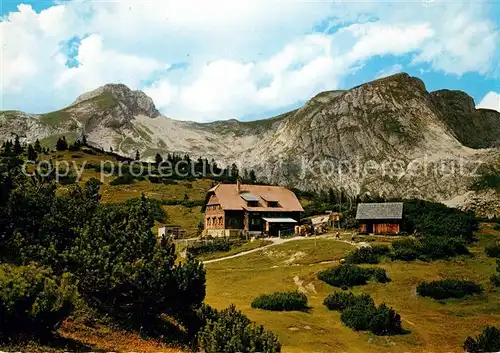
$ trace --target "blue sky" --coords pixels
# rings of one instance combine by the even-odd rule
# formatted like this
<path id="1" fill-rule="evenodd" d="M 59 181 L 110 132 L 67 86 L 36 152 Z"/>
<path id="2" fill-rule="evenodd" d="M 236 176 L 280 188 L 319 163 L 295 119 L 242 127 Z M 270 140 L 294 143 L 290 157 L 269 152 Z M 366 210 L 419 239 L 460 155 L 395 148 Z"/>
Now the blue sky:
<path id="1" fill-rule="evenodd" d="M 208 121 L 234 118 L 248 120 L 272 116 L 301 105 L 310 97 L 323 90 L 346 89 L 374 79 L 398 72 L 407 72 L 424 80 L 429 91 L 445 88 L 463 90 L 473 97 L 477 105 L 499 110 L 500 86 L 500 61 L 499 34 L 500 2 L 403 1 L 379 2 L 322 1 L 316 2 L 257 0 L 229 1 L 225 0 L 145 1 L 20 1 L 3 0 L 1 11 L 2 57 L 1 110 L 13 109 L 36 113 L 56 110 L 70 104 L 79 95 L 107 83 L 123 83 L 146 92 L 164 115 L 183 120 Z"/>

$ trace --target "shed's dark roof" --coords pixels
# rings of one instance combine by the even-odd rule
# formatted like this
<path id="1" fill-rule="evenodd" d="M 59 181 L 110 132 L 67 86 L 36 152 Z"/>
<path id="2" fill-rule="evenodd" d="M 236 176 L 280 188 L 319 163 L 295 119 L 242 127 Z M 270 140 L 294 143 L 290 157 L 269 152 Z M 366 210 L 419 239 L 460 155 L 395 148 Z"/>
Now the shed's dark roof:
<path id="1" fill-rule="evenodd" d="M 357 220 L 366 220 L 389 219 L 402 219 L 403 211 L 403 202 L 392 202 L 390 203 L 364 203 L 358 204 L 357 212 L 356 217 Z"/>

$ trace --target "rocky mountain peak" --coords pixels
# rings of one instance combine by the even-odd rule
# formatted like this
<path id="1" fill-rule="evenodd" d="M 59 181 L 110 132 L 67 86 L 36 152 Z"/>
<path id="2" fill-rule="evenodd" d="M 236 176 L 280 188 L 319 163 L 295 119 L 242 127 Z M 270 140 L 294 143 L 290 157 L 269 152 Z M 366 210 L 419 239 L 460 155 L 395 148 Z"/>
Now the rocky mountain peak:
<path id="1" fill-rule="evenodd" d="M 473 148 L 484 148 L 500 146 L 500 113 L 492 110 L 482 109 L 476 109 L 473 98 L 463 91 L 445 89 L 432 92 L 430 94 L 434 106 L 439 110 L 441 118 L 455 137 L 464 145 Z"/>
<path id="2" fill-rule="evenodd" d="M 133 115 L 145 115 L 153 118 L 161 115 L 159 111 L 156 108 L 152 99 L 143 92 L 139 90 L 132 90 L 127 86 L 123 84 L 107 84 L 96 89 L 81 95 L 73 102 L 73 105 L 102 96 L 108 95 L 115 99 L 119 103 L 127 107 Z"/>
<path id="3" fill-rule="evenodd" d="M 413 89 L 417 90 L 421 92 L 426 92 L 426 88 L 424 82 L 420 79 L 416 77 L 411 76 L 406 73 L 399 73 L 392 75 L 371 81 L 358 86 L 353 88 L 353 90 L 360 89 L 369 89 L 392 88 L 398 88 L 402 89 L 406 91 Z"/>
<path id="4" fill-rule="evenodd" d="M 473 98 L 465 92 L 457 90 L 451 90 L 444 89 L 431 92 L 431 97 L 432 95 L 434 101 L 443 104 L 453 105 L 457 107 L 460 111 L 470 113 L 475 111 L 475 103 Z"/>

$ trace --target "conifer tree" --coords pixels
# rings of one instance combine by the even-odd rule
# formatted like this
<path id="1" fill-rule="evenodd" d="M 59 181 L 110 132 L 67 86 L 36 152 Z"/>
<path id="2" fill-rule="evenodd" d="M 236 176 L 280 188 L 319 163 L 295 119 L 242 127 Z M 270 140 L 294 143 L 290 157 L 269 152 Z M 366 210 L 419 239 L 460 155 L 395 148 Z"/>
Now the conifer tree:
<path id="1" fill-rule="evenodd" d="M 163 159 L 159 153 L 157 153 L 155 157 L 155 161 L 157 165 L 158 165 L 163 162 Z"/>
<path id="2" fill-rule="evenodd" d="M 68 149 L 68 144 L 66 139 L 64 135 L 63 137 L 58 139 L 56 143 L 56 150 L 61 151 L 69 150 Z"/>
<path id="3" fill-rule="evenodd" d="M 37 138 L 34 145 L 34 149 L 37 153 L 41 153 L 42 152 L 42 148 L 39 140 Z"/>
<path id="4" fill-rule="evenodd" d="M 250 170 L 249 177 L 251 183 L 254 184 L 258 181 L 257 180 L 256 175 L 254 170 L 252 170 L 254 169 Z"/>
<path id="5" fill-rule="evenodd" d="M 37 154 L 37 153 L 31 144 L 29 144 L 28 147 L 27 152 L 27 156 L 28 160 L 32 161 L 36 161 L 38 155 Z"/>
<path id="6" fill-rule="evenodd" d="M 13 151 L 16 155 L 20 155 L 22 153 L 23 149 L 21 145 L 19 140 L 19 136 L 17 135 L 16 134 Z"/>

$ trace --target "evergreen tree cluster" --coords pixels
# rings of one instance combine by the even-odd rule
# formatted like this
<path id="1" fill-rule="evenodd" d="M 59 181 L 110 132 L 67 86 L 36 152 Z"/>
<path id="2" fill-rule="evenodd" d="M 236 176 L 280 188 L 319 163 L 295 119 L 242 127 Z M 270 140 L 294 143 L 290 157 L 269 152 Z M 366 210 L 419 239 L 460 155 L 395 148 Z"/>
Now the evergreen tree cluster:
<path id="1" fill-rule="evenodd" d="M 18 135 L 16 135 L 14 139 L 14 143 L 12 140 L 7 140 L 3 142 L 2 147 L 2 155 L 5 156 L 17 156 L 21 155 L 24 151 L 24 147 L 21 145 L 20 140 Z"/>
<path id="2" fill-rule="evenodd" d="M 1 147 L 1 151 L 0 156 L 5 157 L 12 157 L 21 156 L 25 155 L 29 161 L 36 161 L 39 155 L 43 153 L 46 154 L 50 151 L 47 149 L 42 148 L 39 140 L 37 139 L 33 145 L 31 144 L 25 145 L 21 144 L 18 136 L 16 135 L 14 141 L 10 140 L 4 141 Z"/>
<path id="3" fill-rule="evenodd" d="M 98 312 L 129 328 L 154 337 L 167 337 L 183 344 L 192 344 L 207 352 L 213 352 L 210 333 L 212 325 L 239 335 L 233 339 L 257 348 L 280 347 L 275 337 L 261 328 L 253 326 L 242 314 L 213 311 L 210 322 L 203 318 L 205 291 L 205 270 L 202 264 L 190 256 L 184 261 L 178 261 L 174 243 L 166 238 L 158 239 L 152 230 L 157 214 L 155 204 L 143 196 L 139 200 L 113 205 L 100 204 L 100 181 L 91 178 L 84 186 L 71 185 L 66 192 L 56 192 L 56 185 L 51 177 L 43 177 L 38 174 L 29 178 L 21 172 L 22 160 L 14 158 L 0 158 L 0 262 L 9 264 L 0 269 L 0 342 L 29 338 L 47 340 L 71 310 L 73 301 L 78 296 Z M 225 326 L 232 320 L 247 322 L 245 330 L 234 332 Z M 177 323 L 178 330 L 172 331 L 172 319 Z"/>
<path id="4" fill-rule="evenodd" d="M 202 265 L 192 259 L 183 264 L 174 263 L 176 258 L 174 244 L 164 239 L 159 243 L 151 230 L 154 221 L 150 209 L 149 201 L 143 197 L 141 202 L 108 207 L 99 203 L 99 181 L 92 179 L 82 188 L 73 185 L 67 194 L 56 195 L 54 183 L 47 182 L 17 181 L 2 209 L 6 219 L 1 228 L 1 257 L 18 265 L 24 265 L 34 261 L 43 266 L 49 267 L 57 276 L 69 271 L 77 279 L 79 293 L 95 307 L 134 327 L 142 326 L 152 330 L 161 330 L 160 315 L 166 313 L 179 317 L 199 307 L 205 296 L 205 273 Z"/>

